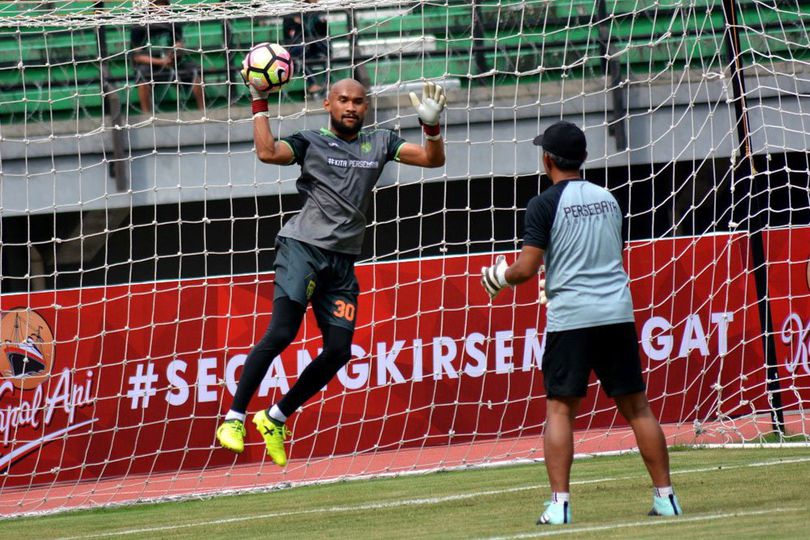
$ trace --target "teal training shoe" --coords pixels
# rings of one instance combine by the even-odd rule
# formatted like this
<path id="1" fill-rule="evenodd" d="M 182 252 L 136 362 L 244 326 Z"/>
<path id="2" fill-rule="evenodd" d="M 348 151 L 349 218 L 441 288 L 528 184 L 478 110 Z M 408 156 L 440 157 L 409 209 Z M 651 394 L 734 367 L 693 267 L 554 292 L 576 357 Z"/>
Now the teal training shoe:
<path id="1" fill-rule="evenodd" d="M 653 496 L 653 507 L 648 514 L 650 516 L 675 516 L 682 515 L 682 511 L 677 498 L 674 494 L 663 497 Z"/>
<path id="2" fill-rule="evenodd" d="M 546 509 L 536 522 L 537 525 L 556 525 L 569 524 L 572 522 L 570 504 L 569 502 L 555 503 L 549 501 L 544 502 Z"/>

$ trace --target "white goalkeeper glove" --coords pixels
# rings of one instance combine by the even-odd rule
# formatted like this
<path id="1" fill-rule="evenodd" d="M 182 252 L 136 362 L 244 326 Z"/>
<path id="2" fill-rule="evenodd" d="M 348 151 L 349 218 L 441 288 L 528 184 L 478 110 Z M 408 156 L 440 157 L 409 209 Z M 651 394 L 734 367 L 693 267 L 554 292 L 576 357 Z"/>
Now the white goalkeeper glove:
<path id="1" fill-rule="evenodd" d="M 545 265 L 541 265 L 538 272 L 540 276 L 539 285 L 539 301 L 540 305 L 548 306 L 547 305 L 549 301 L 546 294 Z"/>
<path id="2" fill-rule="evenodd" d="M 240 72 L 244 82 L 248 88 L 252 101 L 262 100 L 266 101 L 268 99 L 270 92 L 268 91 L 262 91 L 255 88 L 250 82 L 247 76 L 247 67 L 245 64 L 247 57 L 243 63 L 243 68 Z"/>
<path id="3" fill-rule="evenodd" d="M 246 83 L 248 87 L 251 98 L 251 101 L 255 101 L 260 100 L 266 101 L 269 97 L 270 91 L 261 91 L 257 89 L 250 83 Z"/>
<path id="4" fill-rule="evenodd" d="M 481 283 L 483 287 L 493 301 L 501 290 L 509 285 L 505 277 L 505 273 L 508 267 L 504 256 L 499 254 L 494 265 L 487 267 L 482 267 L 481 271 L 482 275 Z"/>
<path id="5" fill-rule="evenodd" d="M 421 102 L 414 92 L 409 93 L 410 100 L 417 113 L 421 123 L 426 126 L 437 126 L 439 123 L 439 118 L 446 105 L 446 96 L 442 87 L 432 82 L 425 82 L 423 88 L 423 93 Z"/>
<path id="6" fill-rule="evenodd" d="M 540 279 L 539 284 L 539 303 L 542 305 L 548 305 L 548 300 L 545 289 L 546 283 L 546 279 Z"/>

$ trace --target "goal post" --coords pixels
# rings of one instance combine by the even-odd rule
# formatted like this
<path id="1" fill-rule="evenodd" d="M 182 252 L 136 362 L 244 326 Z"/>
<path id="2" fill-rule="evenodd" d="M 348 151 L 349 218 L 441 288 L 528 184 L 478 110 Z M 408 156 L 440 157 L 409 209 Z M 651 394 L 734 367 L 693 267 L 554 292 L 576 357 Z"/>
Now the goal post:
<path id="1" fill-rule="evenodd" d="M 810 435 L 810 147 L 810 10 L 799 0 L 485 0 L 306 2 L 173 0 L 167 7 L 150 2 L 0 2 L 0 515 L 13 515 L 276 487 L 304 483 L 540 459 L 545 403 L 542 368 L 545 321 L 536 281 L 503 293 L 492 304 L 479 283 L 480 268 L 520 249 L 526 203 L 547 186 L 532 138 L 562 118 L 582 126 L 589 144 L 584 177 L 614 193 L 624 213 L 625 252 L 648 396 L 670 444 L 805 443 Z M 368 85 L 370 105 L 366 126 L 396 130 L 406 141 L 421 142 L 421 129 L 406 94 L 432 79 L 447 88 L 448 108 L 442 121 L 448 164 L 435 170 L 389 164 L 374 189 L 357 274 L 361 289 L 351 362 L 292 418 L 289 467 L 281 470 L 265 460 L 261 438 L 249 430 L 245 453 L 238 457 L 216 446 L 214 431 L 230 405 L 246 356 L 272 319 L 274 240 L 283 223 L 301 208 L 295 185 L 299 168 L 264 165 L 255 158 L 249 96 L 237 72 L 245 52 L 262 41 L 297 49 L 294 79 L 271 99 L 271 125 L 278 136 L 328 126 L 322 103 L 324 87 L 351 75 Z M 576 421 L 576 451 L 586 453 L 632 449 L 633 438 L 594 378 Z M 294 343 L 274 361 L 250 406 L 252 412 L 284 395 L 323 345 L 317 324 L 309 313 Z M 292 44 L 284 32 L 286 26 L 316 24 L 327 30 Z M 134 56 L 146 52 L 174 59 L 167 69 L 139 69 Z M 173 30 L 171 42 L 151 41 L 157 24 Z"/>

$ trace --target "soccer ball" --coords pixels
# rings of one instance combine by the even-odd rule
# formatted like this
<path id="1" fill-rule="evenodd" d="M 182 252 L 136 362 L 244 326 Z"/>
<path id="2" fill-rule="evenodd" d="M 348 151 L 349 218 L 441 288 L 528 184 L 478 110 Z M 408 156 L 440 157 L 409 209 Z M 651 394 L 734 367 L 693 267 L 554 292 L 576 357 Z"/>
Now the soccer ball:
<path id="1" fill-rule="evenodd" d="M 293 69 L 292 59 L 288 51 L 279 44 L 261 43 L 254 46 L 244 59 L 241 74 L 246 83 L 251 85 L 259 91 L 277 91 L 290 80 Z"/>

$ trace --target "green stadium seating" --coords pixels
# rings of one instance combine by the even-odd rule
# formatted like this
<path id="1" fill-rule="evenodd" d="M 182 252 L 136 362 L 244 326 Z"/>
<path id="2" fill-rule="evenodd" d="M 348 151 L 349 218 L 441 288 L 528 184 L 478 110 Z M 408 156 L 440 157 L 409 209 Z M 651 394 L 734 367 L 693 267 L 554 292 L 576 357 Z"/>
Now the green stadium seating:
<path id="1" fill-rule="evenodd" d="M 356 37 L 361 51 L 376 50 L 372 55 L 356 58 L 374 84 L 386 85 L 423 78 L 456 77 L 466 86 L 493 80 L 499 84 L 573 77 L 604 76 L 596 3 L 591 0 L 484 0 L 476 3 L 482 24 L 474 28 L 470 1 L 450 0 L 445 6 L 439 3 L 403 4 L 355 11 Z M 137 97 L 129 52 L 130 28 L 121 24 L 105 26 L 103 30 L 50 27 L 19 27 L 7 24 L 0 29 L 0 122 L 18 122 L 47 116 L 68 118 L 102 114 L 102 87 L 116 92 L 133 110 L 137 110 Z M 720 0 L 606 0 L 610 52 L 637 77 L 650 76 L 650 71 L 722 63 L 724 19 Z M 283 42 L 279 17 L 233 18 L 184 23 L 184 53 L 201 65 L 209 107 L 225 106 L 237 99 L 247 105 L 247 94 L 237 73 L 242 55 L 256 42 Z M 780 60 L 810 59 L 805 23 L 810 17 L 810 6 L 806 2 L 769 9 L 754 0 L 739 0 L 744 62 L 761 61 L 762 54 Z M 348 49 L 351 24 L 343 11 L 329 13 L 329 34 L 333 44 L 331 80 L 351 74 Z M 171 84 L 157 83 L 156 94 L 164 111 L 191 103 L 188 90 Z M 56 16 L 92 12 L 94 2 L 65 1 L 48 2 Z M 19 3 L 0 3 L 0 20 L 18 21 L 25 7 Z M 298 76 L 284 89 L 284 99 L 303 99 L 306 84 Z M 123 13 L 132 8 L 133 2 L 106 2 L 107 9 Z M 194 8 L 201 0 L 174 0 L 173 9 Z M 228 8 L 210 2 L 232 15 L 239 6 Z M 427 36 L 424 47 L 414 36 Z M 99 35 L 107 49 L 102 58 Z M 376 42 L 380 48 L 365 48 Z"/>

